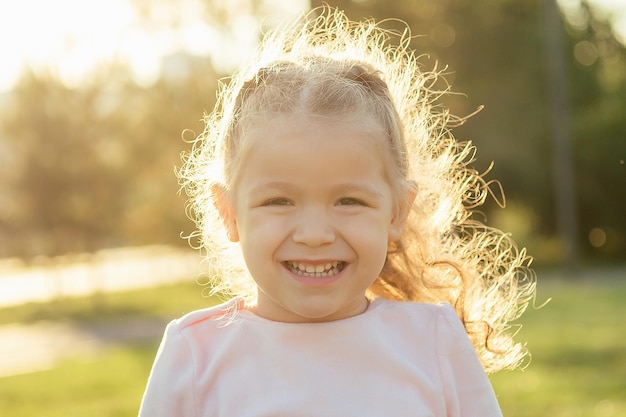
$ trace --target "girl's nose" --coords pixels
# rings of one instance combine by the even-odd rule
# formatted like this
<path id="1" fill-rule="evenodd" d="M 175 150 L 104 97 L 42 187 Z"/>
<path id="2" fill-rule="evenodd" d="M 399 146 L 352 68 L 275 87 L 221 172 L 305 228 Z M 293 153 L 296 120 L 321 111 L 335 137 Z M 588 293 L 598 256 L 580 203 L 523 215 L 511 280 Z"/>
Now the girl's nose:
<path id="1" fill-rule="evenodd" d="M 298 222 L 292 235 L 293 242 L 313 247 L 321 246 L 329 244 L 335 241 L 335 231 L 327 214 L 322 210 L 307 210 L 299 215 Z"/>

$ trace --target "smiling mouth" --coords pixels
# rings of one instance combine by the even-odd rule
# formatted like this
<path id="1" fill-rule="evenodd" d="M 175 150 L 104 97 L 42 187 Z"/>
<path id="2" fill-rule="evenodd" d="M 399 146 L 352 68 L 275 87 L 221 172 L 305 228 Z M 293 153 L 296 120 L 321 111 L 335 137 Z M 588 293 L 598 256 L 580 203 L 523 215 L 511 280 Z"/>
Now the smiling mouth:
<path id="1" fill-rule="evenodd" d="M 287 261 L 284 264 L 288 270 L 297 275 L 305 277 L 326 277 L 333 276 L 341 272 L 345 267 L 346 263 L 342 261 L 329 262 L 325 264 L 316 264 L 316 265 L 299 262 Z"/>

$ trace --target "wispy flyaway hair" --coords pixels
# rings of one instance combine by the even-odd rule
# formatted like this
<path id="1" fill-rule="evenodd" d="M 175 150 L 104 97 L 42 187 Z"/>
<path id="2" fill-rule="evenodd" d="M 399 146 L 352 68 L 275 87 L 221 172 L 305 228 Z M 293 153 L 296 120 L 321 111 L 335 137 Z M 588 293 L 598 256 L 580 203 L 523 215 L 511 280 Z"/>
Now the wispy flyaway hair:
<path id="1" fill-rule="evenodd" d="M 484 203 L 491 190 L 482 175 L 470 166 L 474 159 L 475 149 L 470 143 L 456 142 L 449 128 L 461 120 L 451 116 L 445 108 L 435 104 L 443 92 L 434 87 L 442 77 L 438 70 L 424 70 L 417 55 L 409 49 L 410 31 L 399 33 L 384 30 L 374 21 L 352 22 L 340 11 L 324 8 L 311 11 L 295 24 L 266 34 L 256 57 L 234 74 L 229 83 L 221 85 L 215 110 L 205 118 L 206 128 L 194 143 L 192 151 L 184 157 L 178 178 L 189 197 L 189 214 L 196 222 L 199 231 L 192 237 L 199 239 L 205 251 L 209 289 L 222 294 L 254 300 L 256 288 L 246 269 L 238 244 L 229 241 L 215 206 L 215 184 L 227 192 L 236 187 L 239 168 L 247 150 L 246 129 L 258 120 L 269 121 L 276 115 L 297 113 L 351 120 L 366 117 L 374 121 L 382 128 L 387 140 L 380 158 L 386 158 L 387 174 L 399 211 L 410 187 L 417 193 L 402 239 L 390 247 L 385 266 L 370 291 L 371 296 L 430 303 L 449 302 L 454 306 L 466 329 L 487 372 L 519 366 L 526 353 L 522 345 L 513 340 L 509 323 L 521 315 L 534 294 L 535 282 L 525 250 L 519 250 L 507 234 L 484 225 L 473 216 L 473 210 Z"/>

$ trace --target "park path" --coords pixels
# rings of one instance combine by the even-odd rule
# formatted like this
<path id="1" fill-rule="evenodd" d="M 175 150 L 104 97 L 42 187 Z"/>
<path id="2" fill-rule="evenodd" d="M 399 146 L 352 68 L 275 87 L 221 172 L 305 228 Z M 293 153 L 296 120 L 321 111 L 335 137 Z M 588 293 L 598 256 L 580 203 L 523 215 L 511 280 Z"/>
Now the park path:
<path id="1" fill-rule="evenodd" d="M 47 302 L 57 299 L 88 296 L 97 293 L 105 293 L 166 284 L 189 280 L 199 274 L 200 257 L 196 251 L 160 246 L 147 247 L 111 249 L 93 253 L 42 259 L 30 265 L 25 265 L 19 260 L 0 260 L 0 308 L 13 306 L 29 302 Z M 72 322 L 44 321 L 32 324 L 17 323 L 0 326 L 0 378 L 25 373 L 53 368 L 60 361 L 68 357 L 96 355 L 104 348 L 111 345 L 145 341 L 158 343 L 166 324 L 163 319 L 152 317 L 128 318 L 114 322 L 100 323 L 90 323 L 88 327 Z"/>
<path id="2" fill-rule="evenodd" d="M 165 319 L 156 317 L 142 317 L 125 319 L 113 322 L 91 323 L 87 326 L 74 323 L 44 321 L 33 324 L 12 324 L 0 326 L 0 378 L 54 368 L 63 359 L 79 356 L 84 357 L 96 356 L 103 349 L 111 345 L 144 342 L 152 342 L 157 343 L 161 336 L 167 323 Z"/>
<path id="3" fill-rule="evenodd" d="M 61 298 L 85 296 L 100 292 L 113 292 L 183 281 L 199 275 L 201 258 L 197 251 L 163 246 L 147 246 L 142 247 L 109 249 L 90 254 L 80 254 L 50 258 L 42 258 L 28 265 L 17 259 L 0 259 L 0 308 L 30 302 L 45 302 Z"/>

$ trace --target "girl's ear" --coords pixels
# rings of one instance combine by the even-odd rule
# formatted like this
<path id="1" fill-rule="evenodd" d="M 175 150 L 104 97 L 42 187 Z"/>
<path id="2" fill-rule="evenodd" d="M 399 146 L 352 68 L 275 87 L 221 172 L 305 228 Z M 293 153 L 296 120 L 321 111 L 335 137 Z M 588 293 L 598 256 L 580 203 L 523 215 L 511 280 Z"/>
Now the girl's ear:
<path id="1" fill-rule="evenodd" d="M 215 184 L 211 186 L 211 191 L 213 195 L 213 202 L 217 210 L 225 228 L 230 241 L 235 242 L 239 242 L 239 237 L 236 219 L 234 210 L 227 192 L 223 185 L 219 184 Z"/>
<path id="2" fill-rule="evenodd" d="M 413 181 L 409 181 L 409 186 L 406 192 L 407 194 L 402 203 L 402 207 L 400 207 L 397 213 L 392 219 L 391 226 L 389 232 L 389 242 L 395 242 L 400 240 L 402 234 L 409 214 L 416 198 L 418 188 L 416 183 Z"/>

